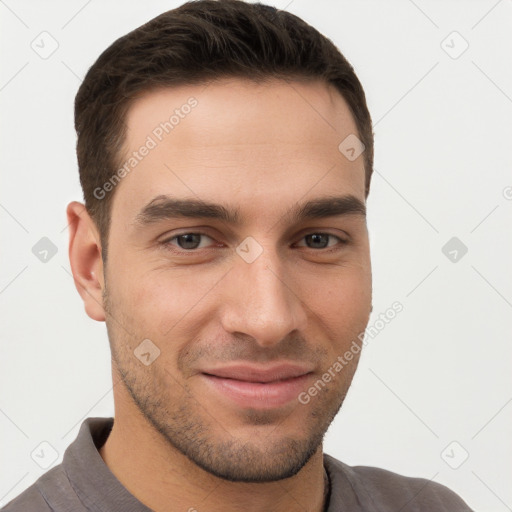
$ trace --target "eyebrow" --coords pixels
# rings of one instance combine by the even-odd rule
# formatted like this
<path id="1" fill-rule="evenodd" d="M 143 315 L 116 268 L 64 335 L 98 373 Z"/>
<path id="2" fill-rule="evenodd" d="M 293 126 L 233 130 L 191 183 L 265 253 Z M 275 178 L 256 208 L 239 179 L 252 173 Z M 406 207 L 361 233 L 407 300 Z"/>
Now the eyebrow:
<path id="1" fill-rule="evenodd" d="M 134 224 L 142 227 L 165 220 L 180 218 L 201 218 L 216 219 L 227 223 L 236 225 L 241 223 L 241 217 L 239 209 L 229 209 L 222 205 L 197 199 L 184 199 L 174 198 L 167 195 L 159 195 L 142 208 L 135 218 Z M 358 198 L 350 194 L 343 196 L 331 196 L 314 199 L 300 205 L 296 205 L 283 216 L 289 223 L 296 223 L 306 220 L 348 215 L 357 215 L 366 216 L 366 205 Z"/>

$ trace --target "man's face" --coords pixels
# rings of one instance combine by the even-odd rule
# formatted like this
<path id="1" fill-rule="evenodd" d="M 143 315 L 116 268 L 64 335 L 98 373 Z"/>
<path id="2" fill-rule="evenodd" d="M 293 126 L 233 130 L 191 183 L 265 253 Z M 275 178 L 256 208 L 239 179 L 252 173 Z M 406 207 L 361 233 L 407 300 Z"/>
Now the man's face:
<path id="1" fill-rule="evenodd" d="M 322 438 L 343 401 L 357 365 L 358 355 L 334 372 L 333 366 L 365 329 L 371 309 L 371 273 L 366 216 L 356 212 L 342 214 L 344 205 L 366 201 L 363 156 L 351 161 L 338 150 L 339 143 L 357 130 L 347 105 L 337 91 L 321 82 L 299 83 L 274 80 L 264 84 L 228 78 L 206 86 L 189 86 L 149 92 L 132 105 L 127 117 L 126 160 L 143 145 L 151 148 L 116 188 L 113 200 L 104 292 L 108 331 L 116 370 L 139 411 L 171 445 L 208 472 L 233 481 L 269 481 L 289 477 L 298 472 L 321 446 Z M 215 208 L 181 214 L 165 200 L 192 200 L 216 204 L 231 216 L 220 219 Z M 307 202 L 349 196 L 354 199 L 323 208 L 300 210 Z M 161 125 L 177 110 L 172 129 L 162 130 Z M 191 108 L 181 108 L 191 96 L 198 102 Z M 331 378 L 318 382 L 331 367 Z M 317 392 L 307 393 L 317 382 Z"/>

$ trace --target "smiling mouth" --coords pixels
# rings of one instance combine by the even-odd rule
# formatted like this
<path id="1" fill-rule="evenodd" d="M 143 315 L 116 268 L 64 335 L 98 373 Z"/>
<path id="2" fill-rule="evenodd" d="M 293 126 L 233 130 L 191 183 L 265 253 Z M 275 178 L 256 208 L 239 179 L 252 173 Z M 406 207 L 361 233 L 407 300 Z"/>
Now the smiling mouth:
<path id="1" fill-rule="evenodd" d="M 310 367 L 294 364 L 280 364 L 275 366 L 259 367 L 248 365 L 237 365 L 214 369 L 205 370 L 201 374 L 205 382 L 213 392 L 232 403 L 241 407 L 247 407 L 259 409 L 265 409 L 281 407 L 298 399 L 298 395 L 305 389 L 313 373 Z"/>

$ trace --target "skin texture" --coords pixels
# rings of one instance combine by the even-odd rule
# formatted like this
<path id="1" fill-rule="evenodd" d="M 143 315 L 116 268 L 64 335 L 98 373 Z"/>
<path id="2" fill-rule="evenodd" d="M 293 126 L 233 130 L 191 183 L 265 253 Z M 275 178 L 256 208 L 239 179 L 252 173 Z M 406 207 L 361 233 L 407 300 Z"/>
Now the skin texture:
<path id="1" fill-rule="evenodd" d="M 262 84 L 232 77 L 209 84 L 151 91 L 140 97 L 128 111 L 125 156 L 138 149 L 157 126 L 192 96 L 199 102 L 116 186 L 113 198 L 108 260 L 103 268 L 99 233 L 81 203 L 70 202 L 67 211 L 70 228 L 70 260 L 75 282 L 90 318 L 106 322 L 111 348 L 115 406 L 115 425 L 100 453 L 108 467 L 133 495 L 155 511 L 196 510 L 221 511 L 322 511 L 324 503 L 323 435 L 341 406 L 357 366 L 358 354 L 305 405 L 294 399 L 280 407 L 254 408 L 240 406 L 208 386 L 200 370 L 235 362 L 271 363 L 285 360 L 309 365 L 312 371 L 304 388 L 305 392 L 343 355 L 366 327 L 371 310 L 372 291 L 368 233 L 365 216 L 355 214 L 293 222 L 285 216 L 296 204 L 322 197 L 351 194 L 365 204 L 363 156 L 350 162 L 337 148 L 341 141 L 358 131 L 345 101 L 335 89 L 321 81 L 270 80 Z M 137 213 L 155 197 L 165 194 L 176 198 L 208 200 L 239 211 L 240 224 L 205 218 L 173 218 L 146 225 L 136 224 Z M 161 351 L 150 365 L 142 364 L 133 351 L 147 338 Z M 263 252 L 249 264 L 235 250 L 248 237 L 255 239 Z M 199 248 L 191 249 L 172 236 L 201 232 Z M 327 248 L 306 237 L 313 233 L 329 233 Z"/>

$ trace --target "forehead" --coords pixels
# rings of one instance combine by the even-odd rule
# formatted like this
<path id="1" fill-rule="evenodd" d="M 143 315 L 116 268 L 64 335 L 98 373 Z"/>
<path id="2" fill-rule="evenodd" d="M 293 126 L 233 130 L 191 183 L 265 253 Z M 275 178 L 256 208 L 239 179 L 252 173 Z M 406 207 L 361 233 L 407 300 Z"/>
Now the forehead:
<path id="1" fill-rule="evenodd" d="M 207 84 L 158 89 L 145 94 L 133 103 L 125 119 L 127 130 L 123 154 L 124 176 L 115 194 L 113 213 L 117 207 L 133 214 L 155 197 L 164 194 L 193 197 L 232 204 L 235 200 L 262 212 L 277 208 L 276 202 L 294 202 L 305 196 L 349 193 L 364 200 L 364 170 L 363 155 L 351 162 L 337 148 L 345 138 L 358 132 L 346 100 L 331 86 L 319 81 L 287 81 L 275 79 L 260 83 L 238 78 L 230 78 Z"/>

